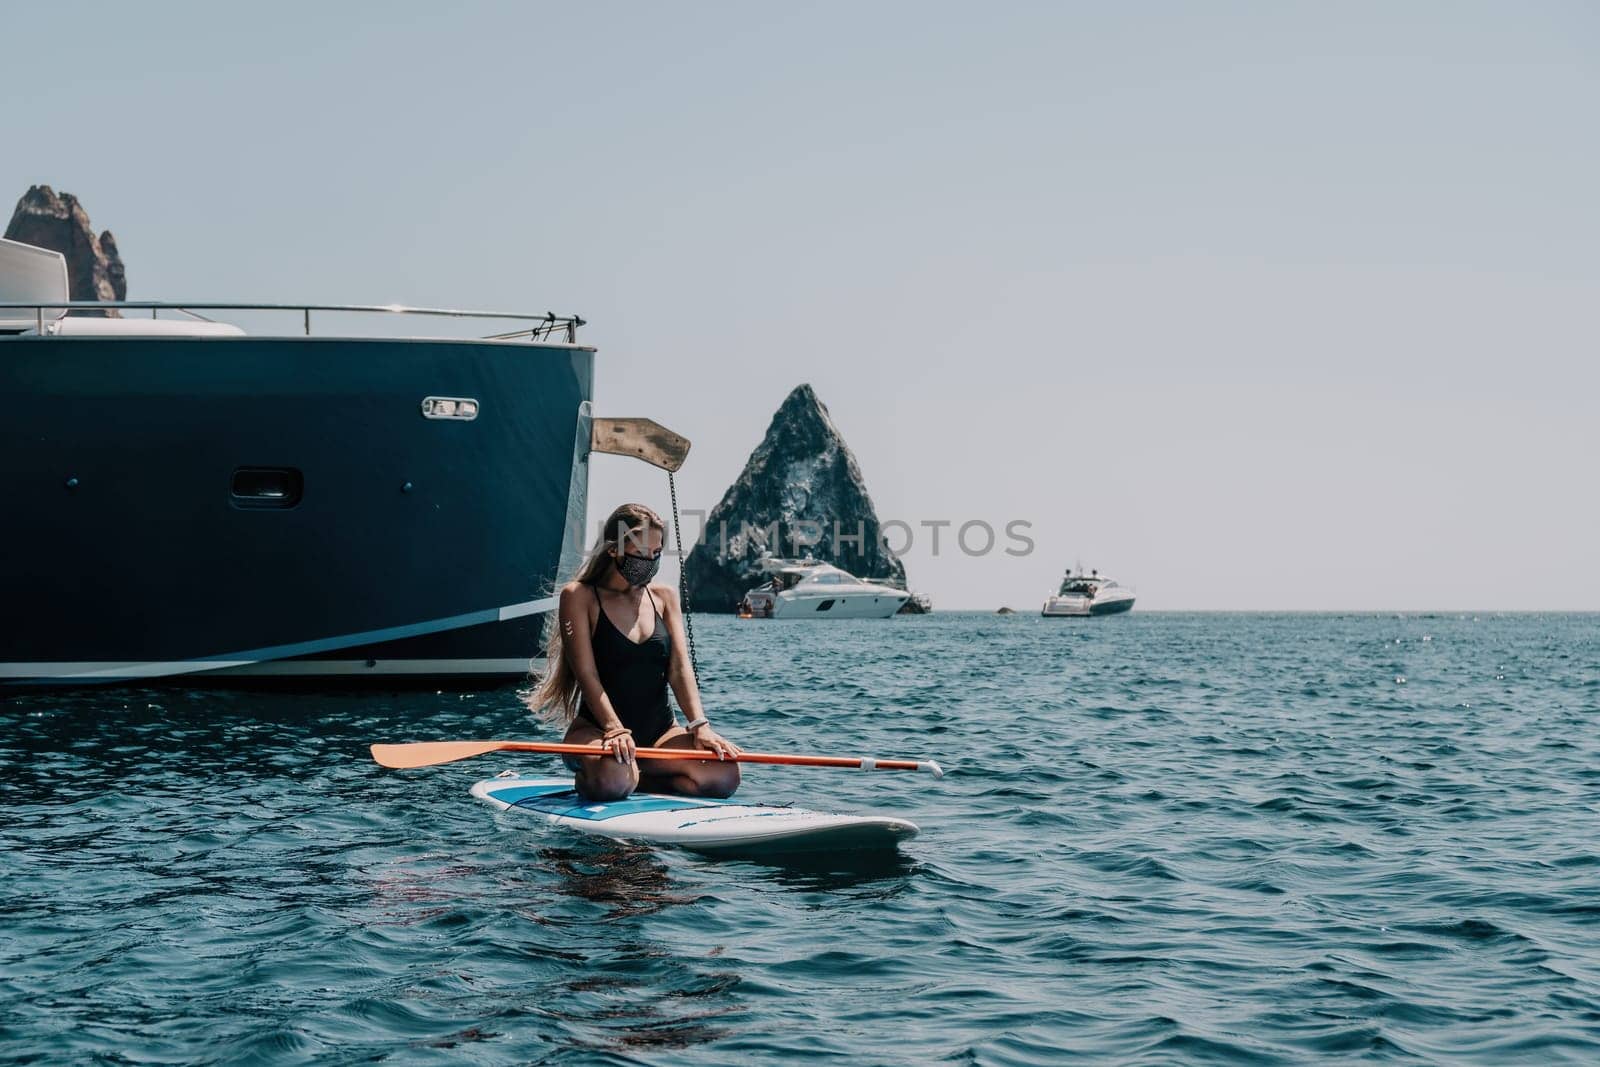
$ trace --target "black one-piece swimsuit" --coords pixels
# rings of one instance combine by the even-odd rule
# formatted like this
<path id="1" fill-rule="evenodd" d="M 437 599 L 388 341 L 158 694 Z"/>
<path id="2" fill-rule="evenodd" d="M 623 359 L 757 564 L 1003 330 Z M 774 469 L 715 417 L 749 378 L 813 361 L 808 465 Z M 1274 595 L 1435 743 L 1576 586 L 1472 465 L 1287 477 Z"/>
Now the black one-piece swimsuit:
<path id="1" fill-rule="evenodd" d="M 591 638 L 592 650 L 600 683 L 623 726 L 632 732 L 636 745 L 649 746 L 676 724 L 668 698 L 667 675 L 671 654 L 671 639 L 653 596 L 647 592 L 656 616 L 652 634 L 642 642 L 634 643 L 610 621 L 596 590 L 595 594 L 599 617 Z M 599 728 L 598 720 L 585 702 L 580 706 L 578 717 Z"/>

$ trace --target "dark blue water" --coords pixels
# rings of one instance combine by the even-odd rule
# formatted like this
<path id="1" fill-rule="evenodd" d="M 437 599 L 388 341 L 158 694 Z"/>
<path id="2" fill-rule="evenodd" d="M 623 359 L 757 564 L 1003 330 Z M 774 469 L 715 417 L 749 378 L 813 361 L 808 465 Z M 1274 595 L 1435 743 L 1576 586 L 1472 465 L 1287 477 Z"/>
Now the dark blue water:
<path id="1" fill-rule="evenodd" d="M 552 735 L 531 725 L 515 693 L 300 696 L 143 690 L 31 697 L 0 703 L 0 1060 L 51 1062 L 745 1063 L 830 1054 L 866 1063 L 1299 1063 L 1332 1060 L 1503 1064 L 1600 1061 L 1600 616 L 1134 615 L 1093 621 L 946 614 L 876 623 L 697 622 L 709 710 L 725 734 L 754 749 L 940 758 L 949 776 L 751 766 L 742 797 L 912 818 L 924 828 L 899 862 L 845 870 L 757 865 L 583 839 L 478 805 L 467 786 L 505 768 L 554 772 L 554 760 L 498 757 L 417 772 L 382 772 L 365 758 L 372 740 Z"/>

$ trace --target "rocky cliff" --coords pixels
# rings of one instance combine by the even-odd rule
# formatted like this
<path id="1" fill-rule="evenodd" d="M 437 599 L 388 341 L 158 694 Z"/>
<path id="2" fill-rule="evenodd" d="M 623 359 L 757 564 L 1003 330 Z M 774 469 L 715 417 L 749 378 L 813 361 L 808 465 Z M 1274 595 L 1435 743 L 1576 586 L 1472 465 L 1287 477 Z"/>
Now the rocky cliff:
<path id="1" fill-rule="evenodd" d="M 125 270 L 110 230 L 95 236 L 86 212 L 75 196 L 65 193 L 57 194 L 47 185 L 32 186 L 19 201 L 5 233 L 6 238 L 60 252 L 66 257 L 69 277 L 69 292 L 71 300 L 106 301 L 126 299 Z M 78 311 L 73 314 L 119 316 L 118 311 Z"/>
<path id="2" fill-rule="evenodd" d="M 904 565 L 879 540 L 879 522 L 857 462 L 811 386 L 802 383 L 787 396 L 741 474 L 709 516 L 703 535 L 691 551 L 685 567 L 693 611 L 732 612 L 745 592 L 766 578 L 757 562 L 763 557 L 810 557 L 830 563 L 862 578 L 905 580 Z"/>

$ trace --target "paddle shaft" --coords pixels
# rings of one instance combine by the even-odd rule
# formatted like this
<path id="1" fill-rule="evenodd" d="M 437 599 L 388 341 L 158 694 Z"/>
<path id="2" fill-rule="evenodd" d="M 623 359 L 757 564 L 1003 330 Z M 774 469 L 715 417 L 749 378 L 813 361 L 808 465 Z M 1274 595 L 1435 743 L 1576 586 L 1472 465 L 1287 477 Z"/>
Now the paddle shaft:
<path id="1" fill-rule="evenodd" d="M 892 770 L 921 770 L 919 761 L 894 759 L 879 760 L 863 757 L 839 757 L 742 752 L 734 758 L 737 762 L 762 764 L 793 765 Z M 558 754 L 587 755 L 608 755 L 607 751 L 597 746 L 537 743 L 533 742 L 510 742 L 504 750 L 513 751 L 551 752 Z M 635 757 L 649 759 L 682 759 L 718 761 L 718 753 L 703 749 L 692 749 L 637 747 Z"/>
<path id="2" fill-rule="evenodd" d="M 381 765 L 393 768 L 414 768 L 434 765 L 498 751 L 515 751 L 584 756 L 611 756 L 609 751 L 597 745 L 579 745 L 549 742 L 502 741 L 429 742 L 371 746 L 373 758 Z M 927 770 L 942 777 L 942 768 L 934 761 L 778 754 L 743 752 L 732 759 L 742 763 L 831 767 L 871 770 Z M 638 747 L 634 750 L 636 758 L 715 761 L 719 759 L 716 752 L 704 749 Z"/>

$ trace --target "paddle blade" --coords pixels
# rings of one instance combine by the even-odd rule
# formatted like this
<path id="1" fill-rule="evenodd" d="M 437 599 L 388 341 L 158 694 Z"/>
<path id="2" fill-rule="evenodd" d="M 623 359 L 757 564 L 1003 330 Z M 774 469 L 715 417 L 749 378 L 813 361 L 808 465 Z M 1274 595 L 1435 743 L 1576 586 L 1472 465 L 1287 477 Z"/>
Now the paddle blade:
<path id="1" fill-rule="evenodd" d="M 395 769 L 410 769 L 436 765 L 465 759 L 501 750 L 506 747 L 503 741 L 462 741 L 458 742 L 429 742 L 398 744 L 371 744 L 371 753 L 374 760 L 383 767 Z"/>

